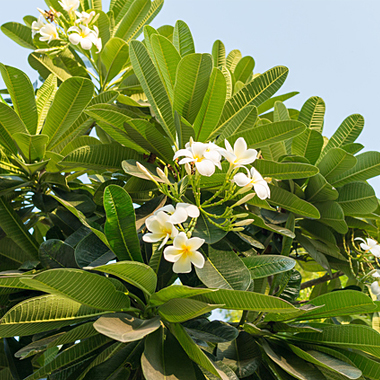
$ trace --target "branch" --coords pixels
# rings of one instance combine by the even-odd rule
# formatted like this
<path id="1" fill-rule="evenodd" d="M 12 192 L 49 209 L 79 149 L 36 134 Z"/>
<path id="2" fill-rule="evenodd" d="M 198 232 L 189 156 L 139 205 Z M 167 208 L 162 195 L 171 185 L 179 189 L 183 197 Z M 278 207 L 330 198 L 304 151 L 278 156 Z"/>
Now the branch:
<path id="1" fill-rule="evenodd" d="M 319 278 L 308 281 L 301 284 L 301 289 L 303 289 L 311 287 L 328 281 L 339 277 L 344 275 L 344 273 L 340 271 L 333 273 L 331 276 L 327 274 Z"/>

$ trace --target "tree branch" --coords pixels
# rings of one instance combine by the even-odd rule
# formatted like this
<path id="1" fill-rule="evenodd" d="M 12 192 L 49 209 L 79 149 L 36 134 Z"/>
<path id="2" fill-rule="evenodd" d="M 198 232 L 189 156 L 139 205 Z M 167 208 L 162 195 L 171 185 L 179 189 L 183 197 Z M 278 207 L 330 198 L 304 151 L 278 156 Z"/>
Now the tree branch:
<path id="1" fill-rule="evenodd" d="M 301 284 L 301 289 L 303 289 L 311 287 L 328 281 L 339 277 L 344 275 L 344 273 L 340 271 L 333 273 L 332 276 L 331 276 L 327 274 L 319 278 L 308 281 Z"/>

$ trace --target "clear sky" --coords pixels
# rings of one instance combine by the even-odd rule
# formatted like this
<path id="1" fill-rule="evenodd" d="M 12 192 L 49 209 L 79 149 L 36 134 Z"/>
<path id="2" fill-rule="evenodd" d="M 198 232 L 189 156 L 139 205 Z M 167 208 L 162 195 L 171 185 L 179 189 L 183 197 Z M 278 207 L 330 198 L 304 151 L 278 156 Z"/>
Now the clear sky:
<path id="1" fill-rule="evenodd" d="M 316 95 L 324 99 L 327 107 L 324 134 L 329 138 L 344 118 L 353 113 L 361 113 L 366 121 L 364 130 L 357 141 L 365 145 L 366 150 L 380 150 L 380 120 L 379 116 L 380 104 L 380 71 L 378 67 L 380 59 L 380 0 L 202 0 L 165 0 L 164 7 L 152 24 L 153 28 L 168 24 L 174 25 L 177 19 L 183 20 L 190 26 L 196 45 L 197 52 L 211 52 L 212 43 L 217 39 L 223 40 L 227 50 L 240 49 L 243 55 L 251 55 L 256 61 L 255 72 L 263 72 L 276 65 L 285 65 L 290 69 L 290 73 L 284 85 L 279 92 L 300 91 L 299 95 L 286 103 L 288 107 L 300 108 L 309 97 Z M 38 75 L 28 66 L 27 59 L 29 51 L 15 44 L 1 33 L 0 38 L 0 62 L 20 68 L 26 72 L 34 82 Z M 27 14 L 38 15 L 36 7 L 46 8 L 43 0 L 1 0 L 0 24 L 10 21 L 22 21 L 22 17 Z M 370 181 L 380 197 L 380 177 Z M 109 0 L 103 0 L 103 9 L 108 8 Z M 0 79 L 0 89 L 5 86 Z"/>

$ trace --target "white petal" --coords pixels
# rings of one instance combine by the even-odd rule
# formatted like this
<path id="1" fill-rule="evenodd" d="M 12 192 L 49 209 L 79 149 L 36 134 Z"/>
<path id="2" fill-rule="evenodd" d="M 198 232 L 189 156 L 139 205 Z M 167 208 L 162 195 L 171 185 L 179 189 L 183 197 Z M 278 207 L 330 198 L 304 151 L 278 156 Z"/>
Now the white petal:
<path id="1" fill-rule="evenodd" d="M 380 278 L 380 271 L 378 270 L 372 274 L 372 277 L 376 278 Z"/>
<path id="2" fill-rule="evenodd" d="M 179 157 L 182 156 L 188 157 L 190 158 L 194 158 L 192 154 L 189 150 L 185 149 L 181 149 L 177 151 L 174 156 L 173 159 L 174 160 Z"/>
<path id="3" fill-rule="evenodd" d="M 205 159 L 200 162 L 196 162 L 195 165 L 199 173 L 204 176 L 208 176 L 208 177 L 213 175 L 215 171 L 215 166 L 213 162 Z"/>
<path id="4" fill-rule="evenodd" d="M 191 218 L 195 218 L 199 217 L 200 213 L 198 207 L 192 204 L 184 203 L 178 203 L 177 205 L 177 209 L 178 207 L 185 208 L 185 209 L 187 213 Z"/>
<path id="5" fill-rule="evenodd" d="M 234 145 L 234 154 L 238 157 L 244 153 L 247 149 L 247 145 L 243 137 L 241 137 L 237 139 Z"/>
<path id="6" fill-rule="evenodd" d="M 146 233 L 143 237 L 143 241 L 147 242 L 148 243 L 154 243 L 160 241 L 164 236 L 162 234 L 152 233 Z"/>
<path id="7" fill-rule="evenodd" d="M 220 162 L 221 158 L 221 156 L 219 152 L 215 150 L 211 151 L 209 151 L 204 153 L 204 157 L 209 160 L 210 160 L 215 163 L 215 164 Z"/>
<path id="8" fill-rule="evenodd" d="M 159 211 L 156 215 L 156 217 L 159 222 L 159 223 L 163 225 L 165 223 L 169 222 L 169 220 L 170 216 L 164 212 L 163 211 Z"/>
<path id="9" fill-rule="evenodd" d="M 74 44 L 72 45 L 77 45 L 81 40 L 81 36 L 79 34 L 75 33 L 69 35 L 69 39 L 70 43 Z"/>
<path id="10" fill-rule="evenodd" d="M 234 177 L 234 181 L 238 186 L 243 187 L 244 187 L 251 183 L 251 179 L 248 177 L 243 173 L 237 173 Z"/>
<path id="11" fill-rule="evenodd" d="M 371 248 L 370 251 L 372 254 L 373 255 L 376 257 L 380 257 L 380 246 L 377 245 L 377 246 Z"/>
<path id="12" fill-rule="evenodd" d="M 207 148 L 207 145 L 203 143 L 199 142 L 194 142 L 191 147 L 192 153 L 193 151 L 193 156 L 196 157 L 201 158 L 204 154 Z"/>
<path id="13" fill-rule="evenodd" d="M 231 153 L 232 153 L 234 152 L 232 148 L 232 147 L 228 141 L 228 140 L 225 139 L 225 146 L 227 151 Z"/>
<path id="14" fill-rule="evenodd" d="M 163 253 L 164 255 L 165 260 L 169 261 L 170 262 L 175 262 L 181 258 L 182 254 L 182 250 L 177 248 L 173 246 L 169 246 L 167 247 L 166 247 Z"/>
<path id="15" fill-rule="evenodd" d="M 377 245 L 378 244 L 377 241 L 370 238 L 365 239 L 367 240 L 367 245 L 371 247 L 371 248 Z"/>
<path id="16" fill-rule="evenodd" d="M 361 243 L 359 244 L 362 249 L 362 250 L 366 251 L 370 250 L 370 247 L 368 245 L 364 243 Z"/>
<path id="17" fill-rule="evenodd" d="M 68 31 L 69 32 L 74 31 L 78 33 L 81 33 L 81 29 L 77 26 L 73 26 L 69 28 Z"/>
<path id="18" fill-rule="evenodd" d="M 185 209 L 183 208 L 177 208 L 175 212 L 170 217 L 170 219 L 171 223 L 175 224 L 179 224 L 184 222 L 187 220 L 188 216 L 188 215 Z"/>
<path id="19" fill-rule="evenodd" d="M 191 267 L 191 262 L 188 256 L 181 256 L 180 259 L 175 262 L 172 269 L 173 269 L 173 272 L 178 273 L 190 273 L 192 268 Z"/>
<path id="20" fill-rule="evenodd" d="M 358 240 L 364 242 L 362 243 L 366 243 L 366 242 L 363 238 L 359 237 L 358 237 L 354 239 L 355 241 Z"/>
<path id="21" fill-rule="evenodd" d="M 179 163 L 180 165 L 192 162 L 196 161 L 195 160 L 194 158 L 184 158 L 180 160 Z"/>
<path id="22" fill-rule="evenodd" d="M 163 211 L 166 212 L 170 214 L 174 213 L 175 209 L 173 205 L 169 204 L 169 205 L 164 206 L 157 210 L 155 213 L 156 215 L 159 211 Z"/>
<path id="23" fill-rule="evenodd" d="M 247 165 L 252 163 L 256 160 L 257 156 L 257 151 L 253 149 L 248 149 L 242 154 L 238 156 L 238 163 L 241 165 Z"/>
<path id="24" fill-rule="evenodd" d="M 189 239 L 188 239 L 187 243 L 186 243 L 189 250 L 191 251 L 195 251 L 201 247 L 204 244 L 205 240 L 201 238 L 197 237 L 193 237 Z"/>
<path id="25" fill-rule="evenodd" d="M 223 152 L 220 153 L 226 158 L 226 160 L 232 164 L 233 163 L 237 160 L 237 158 L 235 154 L 226 150 Z"/>
<path id="26" fill-rule="evenodd" d="M 267 198 L 270 198 L 270 190 L 268 184 L 265 182 L 267 181 L 261 181 L 257 183 L 254 183 L 254 189 L 259 198 L 263 200 Z"/>
<path id="27" fill-rule="evenodd" d="M 380 293 L 380 287 L 377 281 L 376 281 L 371 284 L 371 290 L 374 295 L 379 295 Z"/>
<path id="28" fill-rule="evenodd" d="M 197 267 L 199 268 L 203 268 L 205 262 L 205 258 L 204 257 L 200 252 L 196 251 L 190 256 L 190 258 L 191 262 Z"/>
<path id="29" fill-rule="evenodd" d="M 93 43 L 92 43 L 91 39 L 86 37 L 87 38 L 82 38 L 81 43 L 80 41 L 81 47 L 85 50 L 91 50 L 92 46 Z"/>
<path id="30" fill-rule="evenodd" d="M 170 234 L 167 234 L 164 239 L 160 246 L 159 245 L 159 250 L 163 248 L 162 247 L 166 245 L 167 241 L 168 241 L 170 236 L 168 235 Z"/>
<path id="31" fill-rule="evenodd" d="M 250 171 L 253 184 L 255 182 L 263 181 L 263 177 L 261 175 L 257 170 L 256 168 L 252 167 Z"/>
<path id="32" fill-rule="evenodd" d="M 186 246 L 188 239 L 185 233 L 184 232 L 180 232 L 175 238 L 173 242 L 173 245 L 174 247 L 182 250 L 184 246 Z"/>

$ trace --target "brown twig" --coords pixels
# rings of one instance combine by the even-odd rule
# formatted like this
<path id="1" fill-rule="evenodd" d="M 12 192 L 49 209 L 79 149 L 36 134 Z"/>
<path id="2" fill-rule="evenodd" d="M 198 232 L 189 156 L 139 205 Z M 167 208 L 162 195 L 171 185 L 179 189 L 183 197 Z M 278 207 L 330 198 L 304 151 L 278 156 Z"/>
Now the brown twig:
<path id="1" fill-rule="evenodd" d="M 303 289 L 311 287 L 328 281 L 339 277 L 343 275 L 344 275 L 344 273 L 340 271 L 333 273 L 331 276 L 327 274 L 319 278 L 308 281 L 301 284 L 301 289 Z"/>

